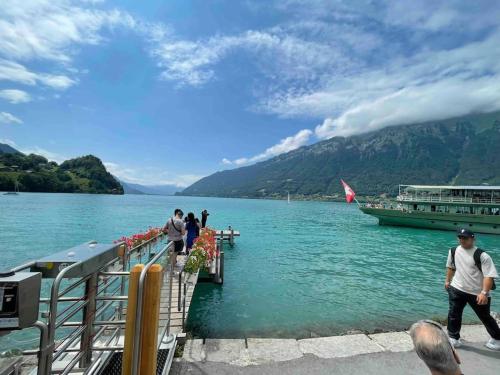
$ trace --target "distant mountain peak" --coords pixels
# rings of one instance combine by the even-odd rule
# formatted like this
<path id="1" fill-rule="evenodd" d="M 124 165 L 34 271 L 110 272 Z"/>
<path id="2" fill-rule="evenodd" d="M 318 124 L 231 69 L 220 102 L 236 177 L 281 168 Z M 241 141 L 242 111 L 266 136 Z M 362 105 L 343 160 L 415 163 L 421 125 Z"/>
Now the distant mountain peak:
<path id="1" fill-rule="evenodd" d="M 1 143 L 0 144 L 0 154 L 4 153 L 7 154 L 22 154 L 22 153 L 11 146 L 7 144 Z"/>

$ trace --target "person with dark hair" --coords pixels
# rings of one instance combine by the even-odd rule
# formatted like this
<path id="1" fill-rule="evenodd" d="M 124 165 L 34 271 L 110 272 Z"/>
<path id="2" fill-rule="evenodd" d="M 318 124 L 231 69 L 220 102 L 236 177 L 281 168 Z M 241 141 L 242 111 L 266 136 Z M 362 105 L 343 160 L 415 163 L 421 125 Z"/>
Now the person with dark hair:
<path id="1" fill-rule="evenodd" d="M 174 253 L 178 254 L 182 252 L 184 247 L 184 242 L 183 237 L 186 233 L 185 229 L 185 225 L 182 219 L 183 215 L 184 215 L 181 209 L 175 209 L 174 216 L 169 219 L 164 227 L 163 231 L 168 235 L 168 240 L 174 242 Z"/>
<path id="2" fill-rule="evenodd" d="M 201 213 L 202 218 L 201 223 L 201 228 L 205 228 L 206 227 L 206 223 L 209 215 L 210 215 L 206 209 L 204 209 Z"/>
<path id="3" fill-rule="evenodd" d="M 186 253 L 188 254 L 192 247 L 195 239 L 199 236 L 199 224 L 196 220 L 194 215 L 195 214 L 191 212 L 187 214 L 186 232 L 187 230 L 186 247 Z"/>

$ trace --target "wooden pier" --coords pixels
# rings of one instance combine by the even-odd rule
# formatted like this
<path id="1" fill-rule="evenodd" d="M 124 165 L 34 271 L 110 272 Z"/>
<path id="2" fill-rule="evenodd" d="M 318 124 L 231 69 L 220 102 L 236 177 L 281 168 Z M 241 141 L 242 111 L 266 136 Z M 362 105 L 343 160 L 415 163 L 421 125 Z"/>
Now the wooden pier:
<path id="1" fill-rule="evenodd" d="M 215 232 L 215 236 L 217 240 L 222 239 L 223 241 L 227 241 L 232 246 L 234 246 L 234 242 L 235 238 L 240 236 L 240 232 L 235 230 L 230 227 L 228 229 L 224 230 L 216 230 Z"/>

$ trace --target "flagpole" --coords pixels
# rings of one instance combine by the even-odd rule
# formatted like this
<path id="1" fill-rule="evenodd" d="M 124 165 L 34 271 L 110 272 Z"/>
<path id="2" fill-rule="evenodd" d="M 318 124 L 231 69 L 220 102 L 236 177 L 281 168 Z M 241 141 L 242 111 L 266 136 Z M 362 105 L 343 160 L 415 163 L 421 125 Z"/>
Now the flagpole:
<path id="1" fill-rule="evenodd" d="M 358 200 L 354 197 L 354 199 L 356 202 L 358 206 L 358 207 L 362 207 L 361 206 Z"/>

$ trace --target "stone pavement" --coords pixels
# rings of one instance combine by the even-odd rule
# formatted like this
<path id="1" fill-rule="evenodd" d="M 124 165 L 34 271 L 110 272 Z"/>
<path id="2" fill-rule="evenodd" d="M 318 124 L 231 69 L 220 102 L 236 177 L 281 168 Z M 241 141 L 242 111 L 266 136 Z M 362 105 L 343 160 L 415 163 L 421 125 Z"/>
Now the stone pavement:
<path id="1" fill-rule="evenodd" d="M 183 358 L 175 361 L 170 373 L 175 375 L 194 374 L 254 374 L 259 375 L 268 374 L 272 375 L 301 374 L 375 374 L 397 375 L 429 374 L 428 370 L 414 352 L 410 337 L 407 332 L 393 332 L 368 335 L 361 334 L 297 340 L 291 339 L 222 339 L 188 340 L 185 345 Z M 487 375 L 500 375 L 500 352 L 495 352 L 483 347 L 488 336 L 483 326 L 463 326 L 462 337 L 465 343 L 464 347 L 459 349 L 464 374 Z"/>

